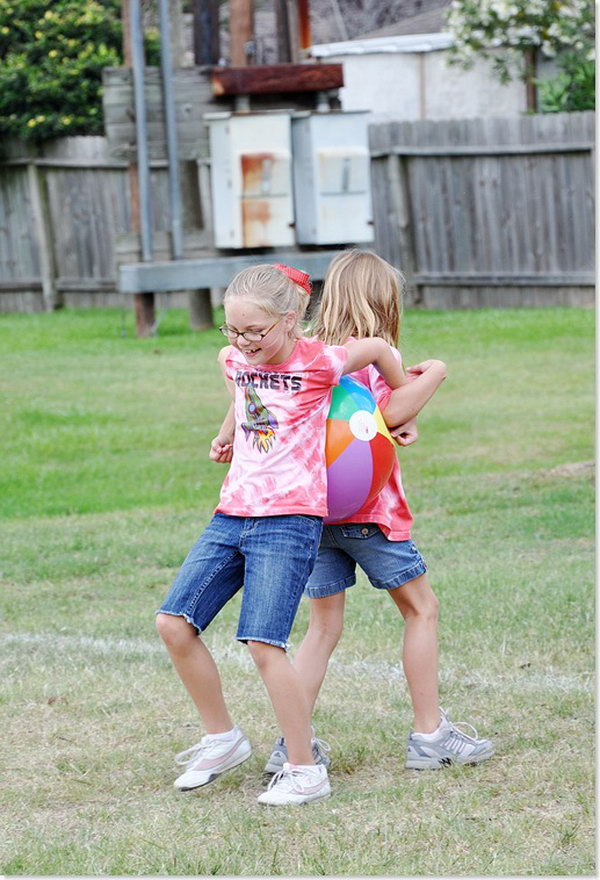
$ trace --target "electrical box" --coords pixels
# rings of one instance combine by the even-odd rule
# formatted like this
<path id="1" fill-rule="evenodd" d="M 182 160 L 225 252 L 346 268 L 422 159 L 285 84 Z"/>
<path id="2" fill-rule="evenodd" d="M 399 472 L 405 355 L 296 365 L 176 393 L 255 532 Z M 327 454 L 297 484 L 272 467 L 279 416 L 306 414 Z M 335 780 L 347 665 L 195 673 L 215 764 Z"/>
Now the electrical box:
<path id="1" fill-rule="evenodd" d="M 312 112 L 296 113 L 292 118 L 292 140 L 296 239 L 299 244 L 326 244 L 371 242 L 374 238 L 370 178 L 370 156 L 368 144 L 368 112 L 331 111 L 327 113 Z"/>
<path id="2" fill-rule="evenodd" d="M 265 113 L 241 112 L 230 112 L 207 114 L 203 117 L 209 126 L 213 220 L 216 247 L 235 249 L 283 246 L 294 244 L 291 145 L 291 124 L 289 111 L 270 111 Z"/>

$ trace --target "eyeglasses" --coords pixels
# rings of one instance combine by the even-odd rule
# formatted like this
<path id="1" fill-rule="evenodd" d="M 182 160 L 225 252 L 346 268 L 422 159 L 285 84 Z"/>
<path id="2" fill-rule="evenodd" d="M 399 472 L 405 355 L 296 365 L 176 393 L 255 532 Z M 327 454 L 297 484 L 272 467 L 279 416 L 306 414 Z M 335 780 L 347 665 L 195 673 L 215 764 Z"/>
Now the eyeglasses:
<path id="1" fill-rule="evenodd" d="M 259 342 L 282 320 L 281 316 L 275 323 L 264 332 L 251 331 L 241 332 L 236 331 L 226 325 L 219 327 L 220 332 L 230 340 L 235 340 L 241 336 L 244 339 L 249 342 Z"/>

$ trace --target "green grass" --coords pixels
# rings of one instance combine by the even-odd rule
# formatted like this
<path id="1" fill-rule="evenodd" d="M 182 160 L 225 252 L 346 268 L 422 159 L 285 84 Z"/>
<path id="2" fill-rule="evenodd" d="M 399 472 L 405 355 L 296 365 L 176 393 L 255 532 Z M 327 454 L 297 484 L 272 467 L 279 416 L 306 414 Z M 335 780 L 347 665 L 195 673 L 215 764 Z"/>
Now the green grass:
<path id="1" fill-rule="evenodd" d="M 216 331 L 193 335 L 182 311 L 167 312 L 156 339 L 136 340 L 131 316 L 122 310 L 0 317 L 2 459 L 0 465 L 1 552 L 0 715 L 4 755 L 1 794 L 0 871 L 7 875 L 538 875 L 594 875 L 594 741 L 593 390 L 593 313 L 584 309 L 406 313 L 402 347 L 407 364 L 435 355 L 448 361 L 450 377 L 420 418 L 420 442 L 401 452 L 405 485 L 416 520 L 414 535 L 429 564 L 431 580 L 441 602 L 440 652 L 442 704 L 496 740 L 497 756 L 480 766 L 419 775 L 401 769 L 411 712 L 401 667 L 402 622 L 388 600 L 361 581 L 349 592 L 345 633 L 330 666 L 316 715 L 317 731 L 333 745 L 332 799 L 302 810 L 262 810 L 254 803 L 276 728 L 264 690 L 244 648 L 232 639 L 239 600 L 232 602 L 206 634 L 221 668 L 228 701 L 253 742 L 255 755 L 241 768 L 188 798 L 174 793 L 172 755 L 199 739 L 198 721 L 154 631 L 153 614 L 188 548 L 211 515 L 225 470 L 207 461 L 207 450 L 227 404 L 215 357 L 223 340 Z M 307 625 L 307 606 L 302 603 L 291 639 L 297 646 Z"/>

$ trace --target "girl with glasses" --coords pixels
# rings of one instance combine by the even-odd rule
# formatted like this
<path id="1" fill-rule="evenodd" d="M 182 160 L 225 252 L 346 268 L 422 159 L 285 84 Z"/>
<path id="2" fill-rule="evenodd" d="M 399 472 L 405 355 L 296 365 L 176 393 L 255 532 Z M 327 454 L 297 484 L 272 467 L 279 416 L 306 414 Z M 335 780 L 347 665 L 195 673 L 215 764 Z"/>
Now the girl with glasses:
<path id="1" fill-rule="evenodd" d="M 231 463 L 214 516 L 189 553 L 157 615 L 157 627 L 176 670 L 198 711 L 205 733 L 199 743 L 177 756 L 186 769 L 173 783 L 182 792 L 204 786 L 247 759 L 251 753 L 250 742 L 233 720 L 225 703 L 217 667 L 201 635 L 225 604 L 244 586 L 236 639 L 246 644 L 262 678 L 287 745 L 286 761 L 258 801 L 266 805 L 303 804 L 330 796 L 327 767 L 315 764 L 311 738 L 310 707 L 303 682 L 287 655 L 288 638 L 300 600 L 315 561 L 322 530 L 322 517 L 327 513 L 324 432 L 332 391 L 342 375 L 372 365 L 392 389 L 407 382 L 400 364 L 383 338 L 372 338 L 335 345 L 304 336 L 300 325 L 311 293 L 308 274 L 277 264 L 255 266 L 238 273 L 229 286 L 224 299 L 226 322 L 221 330 L 231 343 L 220 352 L 219 361 L 233 404 L 211 446 L 210 458 Z"/>

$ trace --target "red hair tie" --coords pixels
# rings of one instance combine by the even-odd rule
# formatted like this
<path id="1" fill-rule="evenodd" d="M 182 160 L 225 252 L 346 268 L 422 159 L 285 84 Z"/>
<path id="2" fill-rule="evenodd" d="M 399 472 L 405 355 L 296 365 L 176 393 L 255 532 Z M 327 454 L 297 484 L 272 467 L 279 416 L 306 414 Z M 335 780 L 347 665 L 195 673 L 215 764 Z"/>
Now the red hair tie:
<path id="1" fill-rule="evenodd" d="M 274 266 L 283 272 L 295 283 L 302 287 L 309 296 L 311 295 L 311 289 L 310 275 L 303 271 L 277 262 Z"/>

